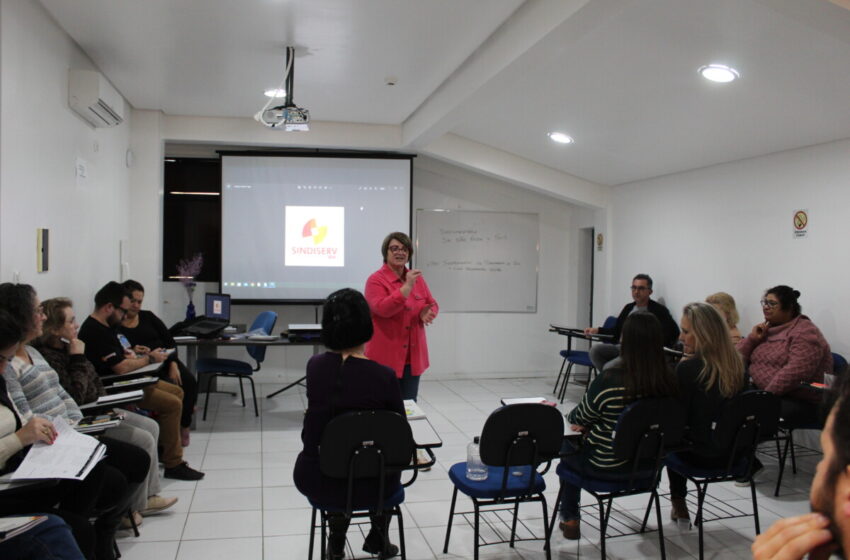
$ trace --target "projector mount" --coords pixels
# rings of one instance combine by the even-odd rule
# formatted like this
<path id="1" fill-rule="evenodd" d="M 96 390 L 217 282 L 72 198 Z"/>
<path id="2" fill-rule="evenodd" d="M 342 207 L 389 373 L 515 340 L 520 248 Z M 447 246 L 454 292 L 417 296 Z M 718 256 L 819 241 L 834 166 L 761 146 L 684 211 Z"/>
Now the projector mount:
<path id="1" fill-rule="evenodd" d="M 276 98 L 272 96 L 262 109 L 254 115 L 255 120 L 267 127 L 273 129 L 282 129 L 288 132 L 293 131 L 309 131 L 309 110 L 297 107 L 294 103 L 293 95 L 294 85 L 294 65 L 295 51 L 294 47 L 286 46 L 286 65 L 283 80 L 277 88 L 285 90 L 282 104 L 274 107 L 270 107 Z"/>

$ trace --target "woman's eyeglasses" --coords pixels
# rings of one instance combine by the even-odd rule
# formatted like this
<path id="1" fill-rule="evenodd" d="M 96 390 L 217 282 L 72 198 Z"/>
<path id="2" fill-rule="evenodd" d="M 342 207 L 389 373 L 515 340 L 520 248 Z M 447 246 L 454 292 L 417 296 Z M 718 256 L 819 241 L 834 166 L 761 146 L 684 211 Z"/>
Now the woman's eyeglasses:
<path id="1" fill-rule="evenodd" d="M 771 300 L 763 299 L 760 302 L 760 303 L 762 307 L 774 308 L 778 306 L 781 302 Z"/>
<path id="2" fill-rule="evenodd" d="M 391 246 L 389 247 L 388 248 L 389 252 L 394 253 L 402 252 L 407 253 L 409 252 L 407 248 L 403 246 Z"/>

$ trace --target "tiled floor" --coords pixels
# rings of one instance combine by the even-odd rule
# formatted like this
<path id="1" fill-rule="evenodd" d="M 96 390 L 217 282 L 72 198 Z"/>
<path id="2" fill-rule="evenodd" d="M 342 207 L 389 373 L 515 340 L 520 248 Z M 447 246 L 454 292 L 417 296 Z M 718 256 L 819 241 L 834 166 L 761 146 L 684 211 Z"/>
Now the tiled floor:
<path id="1" fill-rule="evenodd" d="M 200 422 L 185 455 L 192 465 L 206 471 L 206 478 L 198 483 L 164 480 L 163 495 L 180 497 L 178 505 L 162 515 L 146 518 L 139 539 L 123 532 L 119 544 L 124 560 L 224 559 L 259 560 L 307 558 L 310 510 L 306 499 L 294 488 L 291 472 L 302 443 L 299 438 L 306 398 L 300 386 L 272 399 L 260 398 L 261 416 L 255 419 L 250 401 L 244 410 L 235 398 L 213 394 L 207 422 Z M 404 507 L 406 550 L 409 559 L 472 558 L 472 529 L 456 520 L 448 555 L 443 555 L 442 548 L 452 488 L 446 473 L 451 464 L 465 459 L 466 445 L 479 431 L 488 413 L 498 406 L 501 396 L 551 396 L 552 377 L 515 380 L 434 381 L 425 376 L 420 388 L 420 404 L 445 443 L 437 452 L 438 462 L 430 472 L 423 473 L 407 491 Z M 781 497 L 772 497 L 777 470 L 774 460 L 763 457 L 767 471 L 757 489 L 762 528 L 766 529 L 776 518 L 808 512 L 808 488 L 817 458 L 801 459 L 797 476 L 787 472 Z M 706 558 L 750 558 L 749 547 L 754 535 L 752 517 L 706 523 Z M 697 530 L 669 521 L 669 503 L 662 502 L 667 558 L 694 558 L 697 554 Z M 657 532 L 608 540 L 608 558 L 660 557 Z M 599 558 L 598 532 L 583 523 L 581 541 L 566 541 L 556 533 L 553 537 L 553 558 Z M 525 542 L 512 549 L 503 544 L 481 548 L 482 559 L 508 559 L 545 558 L 541 542 Z M 719 501 L 750 512 L 749 489 L 727 484 L 718 485 L 712 492 Z M 543 517 L 538 503 L 520 507 L 520 514 L 530 529 L 539 532 Z M 641 517 L 647 498 L 634 497 L 615 502 L 622 510 Z M 557 479 L 552 471 L 547 476 L 549 508 L 557 493 Z M 349 531 L 349 543 L 360 558 L 369 556 L 359 551 L 363 537 Z M 568 397 L 577 402 L 584 388 L 571 384 Z M 263 396 L 281 387 L 277 384 L 257 385 Z M 470 504 L 461 494 L 458 499 L 459 508 Z M 593 503 L 585 493 L 582 504 Z"/>

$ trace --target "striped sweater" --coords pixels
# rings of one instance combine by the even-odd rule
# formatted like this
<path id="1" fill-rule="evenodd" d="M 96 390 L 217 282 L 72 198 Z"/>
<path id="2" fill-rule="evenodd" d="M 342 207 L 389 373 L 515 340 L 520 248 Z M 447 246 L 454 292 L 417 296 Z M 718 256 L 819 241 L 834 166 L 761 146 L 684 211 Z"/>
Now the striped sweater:
<path id="1" fill-rule="evenodd" d="M 626 390 L 623 381 L 624 372 L 620 369 L 614 368 L 605 371 L 596 377 L 586 392 L 579 405 L 568 414 L 568 422 L 589 428 L 589 434 L 583 445 L 582 454 L 592 466 L 602 469 L 615 469 L 625 466 L 627 461 L 614 459 L 612 433 L 620 415 L 626 406 L 625 399 Z"/>
<path id="2" fill-rule="evenodd" d="M 58 376 L 38 351 L 27 345 L 26 350 L 33 364 L 30 364 L 18 357 L 14 358 L 3 373 L 9 395 L 21 415 L 22 422 L 26 423 L 34 415 L 51 418 L 58 415 L 73 424 L 80 420 L 83 416 L 78 406 L 61 385 Z"/>

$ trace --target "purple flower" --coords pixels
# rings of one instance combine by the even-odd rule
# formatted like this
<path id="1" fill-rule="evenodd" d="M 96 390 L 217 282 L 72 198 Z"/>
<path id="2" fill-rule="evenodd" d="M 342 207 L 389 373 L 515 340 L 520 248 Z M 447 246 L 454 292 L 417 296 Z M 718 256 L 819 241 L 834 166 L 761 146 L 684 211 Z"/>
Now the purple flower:
<path id="1" fill-rule="evenodd" d="M 193 257 L 186 259 L 181 259 L 177 266 L 178 278 L 185 287 L 190 288 L 195 286 L 194 278 L 200 274 L 203 264 L 203 258 L 202 253 L 196 253 Z"/>

